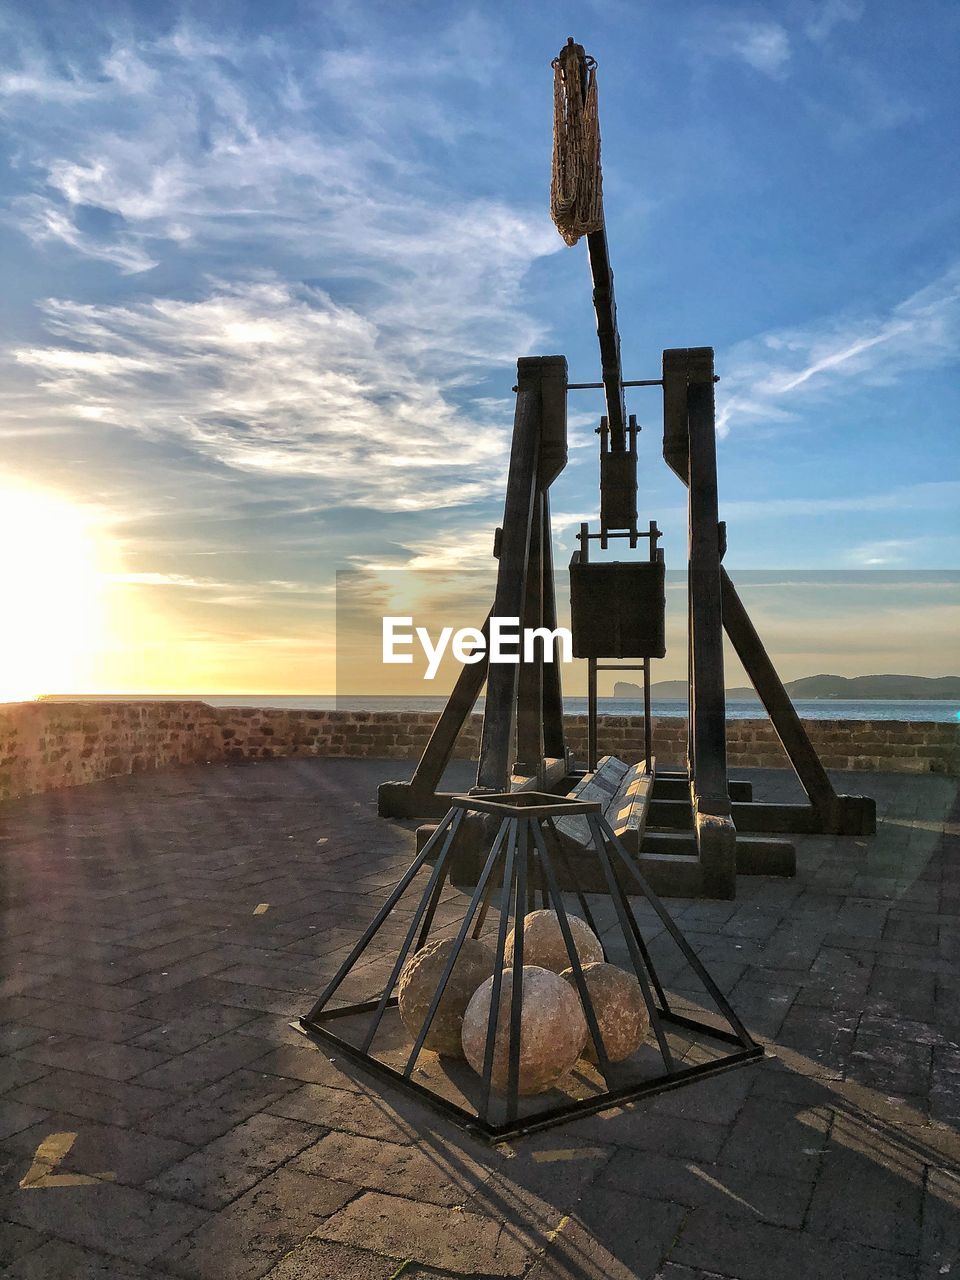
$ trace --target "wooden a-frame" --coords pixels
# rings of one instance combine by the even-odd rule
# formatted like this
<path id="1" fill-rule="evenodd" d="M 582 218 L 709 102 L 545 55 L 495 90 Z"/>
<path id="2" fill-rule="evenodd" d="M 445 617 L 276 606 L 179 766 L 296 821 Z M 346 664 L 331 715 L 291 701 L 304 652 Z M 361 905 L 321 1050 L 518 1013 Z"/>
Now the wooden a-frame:
<path id="1" fill-rule="evenodd" d="M 702 890 L 708 896 L 733 897 L 738 866 L 737 836 L 748 833 L 817 832 L 846 835 L 869 834 L 875 830 L 875 806 L 871 798 L 837 794 L 724 567 L 725 527 L 718 517 L 713 350 L 691 347 L 663 351 L 664 459 L 688 490 L 688 610 L 689 696 L 686 772 L 659 776 L 653 785 L 666 795 L 652 803 L 662 814 L 692 815 Z M 450 798 L 438 790 L 457 739 L 487 683 L 476 785 L 476 793 L 516 790 L 556 791 L 578 776 L 564 740 L 560 664 L 538 655 L 532 663 L 488 665 L 486 659 L 463 668 L 410 781 L 381 783 L 378 794 L 379 813 L 396 818 L 437 819 L 448 810 Z M 567 365 L 563 356 L 522 358 L 518 363 L 517 398 L 503 522 L 493 550 L 499 564 L 492 616 L 520 618 L 522 627 L 556 627 L 556 602 L 548 489 L 566 464 Z M 730 784 L 727 771 L 723 644 L 724 630 L 762 702 L 808 798 L 808 804 L 768 804 L 752 801 L 748 784 Z M 754 850 L 749 869 L 763 872 L 762 850 Z M 768 867 L 783 874 L 783 860 Z"/>

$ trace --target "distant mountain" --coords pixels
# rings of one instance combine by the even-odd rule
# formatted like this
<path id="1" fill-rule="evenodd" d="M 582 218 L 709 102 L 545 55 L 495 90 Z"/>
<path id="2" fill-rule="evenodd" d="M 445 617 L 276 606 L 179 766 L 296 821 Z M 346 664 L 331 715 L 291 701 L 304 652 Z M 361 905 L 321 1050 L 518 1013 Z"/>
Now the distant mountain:
<path id="1" fill-rule="evenodd" d="M 828 675 L 817 675 L 792 681 L 785 686 L 792 697 L 804 698 L 875 699 L 935 699 L 954 700 L 960 698 L 960 676 L 928 677 L 909 675 L 874 675 L 851 677 Z"/>
<path id="2" fill-rule="evenodd" d="M 682 680 L 672 680 L 656 682 L 651 685 L 651 691 L 653 695 L 664 701 L 683 700 L 687 698 L 687 682 Z M 631 682 L 617 681 L 614 686 L 614 697 L 623 698 L 634 698 L 643 696 L 642 686 Z"/>
<path id="3" fill-rule="evenodd" d="M 652 697 L 661 701 L 684 701 L 687 697 L 687 682 L 680 680 L 653 682 L 650 689 Z M 632 682 L 617 681 L 614 686 L 614 697 L 624 699 L 642 698 L 643 694 L 642 686 Z M 751 700 L 758 701 L 755 691 L 748 687 L 726 689 L 727 700 Z"/>
<path id="4" fill-rule="evenodd" d="M 823 699 L 860 700 L 880 699 L 893 700 L 960 700 L 960 676 L 930 677 L 910 675 L 875 675 L 851 677 L 823 674 L 786 682 L 785 687 L 790 697 L 805 700 Z M 687 695 L 687 681 L 673 680 L 652 683 L 651 695 L 661 701 L 683 701 Z M 632 682 L 618 681 L 614 687 L 614 697 L 625 699 L 642 698 L 642 686 Z M 750 688 L 737 687 L 725 691 L 729 700 L 756 700 L 756 693 Z"/>

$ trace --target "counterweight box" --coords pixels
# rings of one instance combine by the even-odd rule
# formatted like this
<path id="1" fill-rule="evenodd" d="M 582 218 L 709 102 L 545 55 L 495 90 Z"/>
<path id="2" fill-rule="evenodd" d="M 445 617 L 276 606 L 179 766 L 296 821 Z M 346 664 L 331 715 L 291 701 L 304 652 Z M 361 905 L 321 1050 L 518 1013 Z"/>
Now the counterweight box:
<path id="1" fill-rule="evenodd" d="M 575 658 L 663 658 L 665 654 L 665 569 L 662 561 L 613 562 L 580 562 L 580 551 L 575 551 L 570 566 L 572 648 Z"/>

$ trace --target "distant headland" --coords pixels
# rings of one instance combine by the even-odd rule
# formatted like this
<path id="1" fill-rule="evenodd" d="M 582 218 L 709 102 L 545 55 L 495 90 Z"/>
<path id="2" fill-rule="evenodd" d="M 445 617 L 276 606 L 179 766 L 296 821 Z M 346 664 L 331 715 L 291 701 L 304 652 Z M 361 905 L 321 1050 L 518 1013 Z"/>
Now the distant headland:
<path id="1" fill-rule="evenodd" d="M 804 700 L 827 699 L 862 701 L 868 700 L 960 700 L 960 676 L 928 677 L 912 675 L 874 675 L 851 677 L 821 674 L 784 683 L 790 697 Z M 670 680 L 652 683 L 651 690 L 653 698 L 662 701 L 684 700 L 687 696 L 687 682 L 682 680 Z M 614 687 L 614 698 L 642 698 L 642 685 L 619 680 Z M 747 686 L 726 689 L 727 700 L 758 700 L 755 691 Z"/>

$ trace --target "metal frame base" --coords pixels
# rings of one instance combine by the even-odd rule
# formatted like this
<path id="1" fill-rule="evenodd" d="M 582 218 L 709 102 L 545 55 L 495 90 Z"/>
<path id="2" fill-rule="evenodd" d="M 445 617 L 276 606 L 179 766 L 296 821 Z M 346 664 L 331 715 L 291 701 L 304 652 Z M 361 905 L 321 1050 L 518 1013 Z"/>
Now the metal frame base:
<path id="1" fill-rule="evenodd" d="M 675 1089 L 763 1058 L 765 1051 L 761 1044 L 728 1055 L 715 1061 L 697 1065 L 587 1099 L 580 1100 L 498 1126 L 489 1124 L 470 1112 L 367 1054 L 323 1026 L 301 1018 L 290 1023 L 291 1028 L 304 1035 L 321 1049 L 331 1048 L 343 1053 L 373 1077 L 412 1093 L 438 1112 L 459 1124 L 464 1130 L 493 1144 L 507 1141 L 556 1126 L 572 1119 L 599 1113 L 621 1105 Z M 661 1011 L 661 1021 L 699 1031 L 713 1039 L 739 1044 L 739 1038 L 685 1017 Z M 357 1005 L 343 1007 L 327 1015 L 331 1021 L 339 1017 L 374 1011 L 378 1002 L 371 1000 Z"/>
<path id="2" fill-rule="evenodd" d="M 446 815 L 309 1012 L 291 1025 L 322 1049 L 337 1051 L 376 1077 L 420 1099 L 468 1131 L 497 1143 L 685 1085 L 761 1058 L 764 1050 L 749 1034 L 594 802 L 533 792 L 455 796 Z M 578 1095 L 561 1102 L 520 1093 L 520 1043 L 523 1013 L 523 922 L 539 898 L 541 907 L 555 912 L 569 961 L 570 981 L 579 997 L 596 1061 L 573 1070 L 567 1089 Z M 402 1031 L 402 1043 L 391 1042 L 388 1061 L 373 1048 L 388 1010 L 397 1011 L 397 982 L 408 957 L 427 943 L 462 823 L 468 811 L 494 824 L 495 833 L 452 945 L 417 1036 L 403 1029 L 396 1011 L 390 1020 L 390 1032 Z M 456 1099 L 412 1077 L 466 936 L 480 937 L 494 895 L 500 898 L 494 964 L 482 1070 L 431 1055 L 427 1067 Z M 585 921 L 604 942 L 604 956 L 635 976 L 648 1013 L 651 1036 L 626 1062 L 612 1063 L 608 1058 L 563 899 L 558 870 Z M 647 901 L 726 1026 L 713 1026 L 675 1010 L 658 976 L 630 897 Z M 379 996 L 333 1008 L 327 1006 L 421 870 L 428 875 L 411 916 L 404 916 L 407 932 Z M 585 816 L 596 861 L 617 921 L 599 929 L 577 873 L 566 854 L 555 827 L 555 818 Z M 716 1057 L 683 1066 L 677 1043 L 666 1036 L 669 1027 L 694 1033 Z M 506 1069 L 494 1086 L 494 1056 L 505 1052 Z M 341 1033 L 343 1021 L 354 1017 L 353 1039 Z M 513 924 L 512 958 L 506 955 L 508 927 Z M 664 1071 L 656 1072 L 655 1049 L 659 1050 Z M 505 972 L 512 988 L 502 990 Z M 699 1046 L 684 1044 L 683 1055 Z"/>

